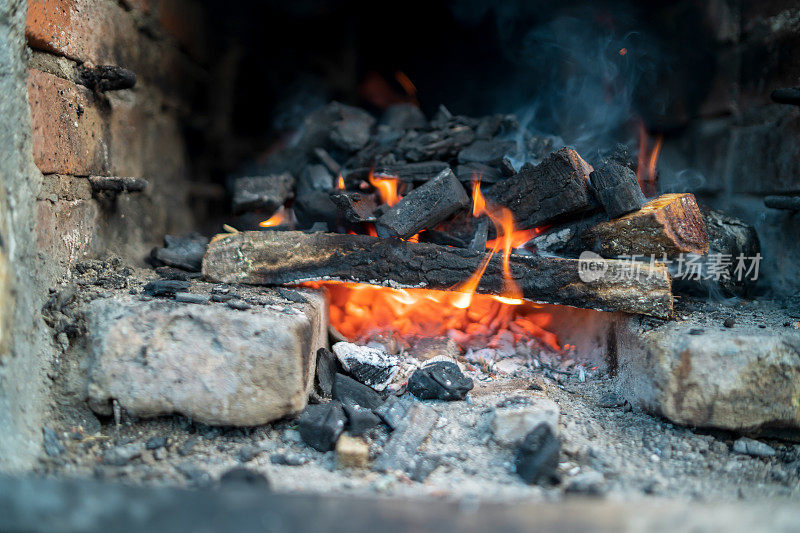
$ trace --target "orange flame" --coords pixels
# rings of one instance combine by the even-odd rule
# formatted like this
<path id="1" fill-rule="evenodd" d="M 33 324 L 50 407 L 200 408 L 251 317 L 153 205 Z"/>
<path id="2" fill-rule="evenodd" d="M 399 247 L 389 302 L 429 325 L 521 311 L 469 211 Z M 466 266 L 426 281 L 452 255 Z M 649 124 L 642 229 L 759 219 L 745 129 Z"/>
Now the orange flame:
<path id="1" fill-rule="evenodd" d="M 342 174 L 339 174 L 336 187 L 337 190 L 344 190 L 345 188 L 345 182 L 343 178 Z"/>
<path id="2" fill-rule="evenodd" d="M 460 293 L 425 289 L 400 289 L 348 282 L 326 281 L 321 282 L 304 282 L 303 286 L 328 289 L 330 303 L 330 323 L 343 335 L 353 342 L 365 342 L 377 336 L 392 336 L 407 344 L 419 338 L 445 336 L 452 338 L 463 349 L 491 346 L 494 339 L 501 335 L 513 335 L 515 342 L 526 342 L 536 339 L 547 347 L 557 351 L 561 349 L 557 336 L 545 329 L 553 318 L 537 304 L 525 301 L 520 305 L 507 305 L 490 296 L 475 293 L 468 308 L 457 305 Z"/>
<path id="3" fill-rule="evenodd" d="M 285 211 L 282 206 L 272 217 L 259 223 L 259 227 L 272 227 L 277 226 L 283 223 L 287 218 Z"/>
<path id="4" fill-rule="evenodd" d="M 491 219 L 495 226 L 497 232 L 501 237 L 493 240 L 490 251 L 484 259 L 478 269 L 467 281 L 452 290 L 463 293 L 458 303 L 466 307 L 470 305 L 471 297 L 474 293 L 486 268 L 494 253 L 498 251 L 501 244 L 503 248 L 503 265 L 504 289 L 502 295 L 493 297 L 504 303 L 512 305 L 518 305 L 522 303 L 522 290 L 513 278 L 510 268 L 510 257 L 512 249 L 519 245 L 518 242 L 520 235 L 515 240 L 515 230 L 513 216 L 510 210 L 501 206 L 489 206 L 481 192 L 479 179 L 474 179 L 473 184 L 473 216 L 477 217 L 485 214 Z M 536 230 L 534 229 L 529 230 L 532 236 Z M 527 242 L 528 238 L 521 243 Z M 490 245 L 487 241 L 487 248 Z"/>
<path id="5" fill-rule="evenodd" d="M 407 95 L 413 99 L 416 99 L 417 93 L 417 89 L 415 85 L 405 73 L 401 71 L 397 71 L 395 74 L 395 77 L 398 82 L 403 88 Z"/>
<path id="6" fill-rule="evenodd" d="M 376 177 L 371 169 L 368 179 L 370 184 L 378 190 L 382 203 L 392 206 L 396 204 L 399 200 L 398 189 L 399 179 L 396 177 L 386 176 Z"/>
<path id="7" fill-rule="evenodd" d="M 656 173 L 657 163 L 663 143 L 663 135 L 659 134 L 656 138 L 653 148 L 649 151 L 649 139 L 643 122 L 639 123 L 639 145 L 637 173 L 637 179 L 642 189 L 646 196 L 650 197 L 655 195 L 657 186 L 656 181 Z"/>

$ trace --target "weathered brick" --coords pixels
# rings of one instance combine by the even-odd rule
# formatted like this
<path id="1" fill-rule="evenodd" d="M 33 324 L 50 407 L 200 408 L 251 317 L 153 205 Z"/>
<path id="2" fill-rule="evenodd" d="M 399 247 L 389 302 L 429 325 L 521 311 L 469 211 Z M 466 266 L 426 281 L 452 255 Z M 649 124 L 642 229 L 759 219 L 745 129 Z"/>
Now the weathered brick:
<path id="1" fill-rule="evenodd" d="M 36 227 L 37 249 L 47 260 L 48 267 L 54 271 L 53 276 L 69 272 L 76 262 L 87 256 L 97 252 L 100 246 L 99 233 L 100 210 L 96 201 L 88 198 L 88 200 L 58 200 L 54 202 L 42 200 L 36 202 L 36 210 L 37 214 Z"/>
<path id="2" fill-rule="evenodd" d="M 31 111 L 33 156 L 36 164 L 43 173 L 60 173 L 77 175 L 103 174 L 108 168 L 104 121 L 94 101 L 94 95 L 87 89 L 53 75 L 30 69 L 28 79 L 28 97 Z"/>
<path id="3" fill-rule="evenodd" d="M 133 19 L 118 3 L 108 0 L 29 0 L 26 27 L 26 36 L 31 46 L 69 57 L 82 62 L 86 61 L 97 64 L 112 64 L 128 67 L 134 63 L 135 56 L 138 52 L 139 35 Z"/>
<path id="4" fill-rule="evenodd" d="M 37 200 L 48 200 L 53 203 L 62 200 L 72 201 L 77 200 L 88 200 L 92 198 L 92 190 L 88 178 L 54 174 L 44 176 L 41 188 L 38 193 Z"/>

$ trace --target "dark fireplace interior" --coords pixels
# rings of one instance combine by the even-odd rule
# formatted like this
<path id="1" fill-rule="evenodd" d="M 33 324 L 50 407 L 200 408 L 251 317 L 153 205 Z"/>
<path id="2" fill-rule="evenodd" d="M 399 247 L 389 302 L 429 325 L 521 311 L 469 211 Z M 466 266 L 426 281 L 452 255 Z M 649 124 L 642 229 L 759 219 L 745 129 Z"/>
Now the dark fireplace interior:
<path id="1" fill-rule="evenodd" d="M 689 525 L 797 524 L 800 480 L 800 225 L 800 66 L 800 5 L 787 1 L 712 0 L 592 2 L 433 0 L 384 4 L 334 0 L 269 1 L 169 0 L 11 0 L 0 18 L 0 148 L 0 427 L 0 484 L 0 529 L 106 529 L 111 510 L 135 527 L 207 526 L 208 515 L 229 517 L 247 528 L 262 510 L 302 531 L 345 519 L 362 528 L 527 527 L 532 517 L 549 526 L 619 528 L 681 521 Z M 180 525 L 152 510 L 168 504 Z M 45 506 L 30 494 L 53 495 Z"/>

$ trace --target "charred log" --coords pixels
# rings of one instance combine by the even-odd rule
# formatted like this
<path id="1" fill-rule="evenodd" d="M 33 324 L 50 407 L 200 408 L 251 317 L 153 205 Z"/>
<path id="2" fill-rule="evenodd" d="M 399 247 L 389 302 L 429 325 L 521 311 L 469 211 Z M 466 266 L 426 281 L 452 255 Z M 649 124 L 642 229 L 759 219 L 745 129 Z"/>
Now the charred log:
<path id="1" fill-rule="evenodd" d="M 537 166 L 525 164 L 518 174 L 494 185 L 486 193 L 487 200 L 495 204 L 507 207 L 512 211 L 517 226 L 522 229 L 526 229 L 546 224 L 598 208 L 599 206 L 590 189 L 589 182 L 589 174 L 593 169 L 573 150 L 566 147 L 551 154 Z"/>
<path id="2" fill-rule="evenodd" d="M 203 277 L 213 282 L 277 285 L 313 280 L 341 280 L 404 287 L 422 287 L 445 290 L 464 282 L 476 271 L 486 255 L 482 251 L 358 235 L 290 232 L 243 232 L 223 237 L 210 244 L 203 262 Z M 580 260 L 548 257 L 534 257 L 511 255 L 510 274 L 521 288 L 524 298 L 535 301 L 612 311 L 622 311 L 666 318 L 672 315 L 671 282 L 665 266 L 642 263 L 633 268 L 631 261 L 600 260 L 590 279 L 579 273 Z M 478 293 L 501 294 L 505 286 L 502 257 L 497 253 L 489 262 L 477 289 Z"/>
<path id="3" fill-rule="evenodd" d="M 335 191 L 330 193 L 330 198 L 344 216 L 346 220 L 352 223 L 373 222 L 376 220 L 375 211 L 378 206 L 372 196 L 350 191 Z"/>
<path id="4" fill-rule="evenodd" d="M 613 161 L 608 160 L 600 164 L 590 175 L 591 185 L 597 197 L 610 218 L 616 218 L 639 209 L 646 203 L 646 199 L 639 185 L 635 174 L 632 170 Z"/>
<path id="5" fill-rule="evenodd" d="M 376 231 L 380 237 L 397 237 L 406 239 L 424 229 L 432 228 L 457 212 L 468 207 L 470 203 L 470 199 L 463 187 L 450 170 L 447 169 L 431 180 L 408 194 L 395 205 L 386 209 L 376 222 Z"/>

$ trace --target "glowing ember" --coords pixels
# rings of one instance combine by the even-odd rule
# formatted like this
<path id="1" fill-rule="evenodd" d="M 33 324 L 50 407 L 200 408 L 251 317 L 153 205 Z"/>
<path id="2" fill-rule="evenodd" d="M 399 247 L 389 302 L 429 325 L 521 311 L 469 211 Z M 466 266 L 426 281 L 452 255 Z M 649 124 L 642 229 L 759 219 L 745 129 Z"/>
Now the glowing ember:
<path id="1" fill-rule="evenodd" d="M 288 218 L 283 207 L 281 207 L 272 217 L 259 223 L 259 227 L 272 227 L 277 226 L 283 223 Z"/>
<path id="2" fill-rule="evenodd" d="M 369 172 L 369 183 L 378 190 L 382 203 L 392 206 L 396 204 L 400 199 L 398 192 L 399 179 L 397 177 L 385 176 L 376 177 L 372 171 Z"/>
<path id="3" fill-rule="evenodd" d="M 512 335 L 516 343 L 538 344 L 556 351 L 561 349 L 557 337 L 545 329 L 551 321 L 551 315 L 541 310 L 541 306 L 530 302 L 513 305 L 503 303 L 491 296 L 475 294 L 466 308 L 457 305 L 461 294 L 455 292 L 420 289 L 396 289 L 365 284 L 326 281 L 322 282 L 305 282 L 303 286 L 327 288 L 330 298 L 330 323 L 343 335 L 353 342 L 365 342 L 372 338 L 393 337 L 408 346 L 417 339 L 426 337 L 449 336 L 463 349 L 491 346 L 496 337 Z"/>

